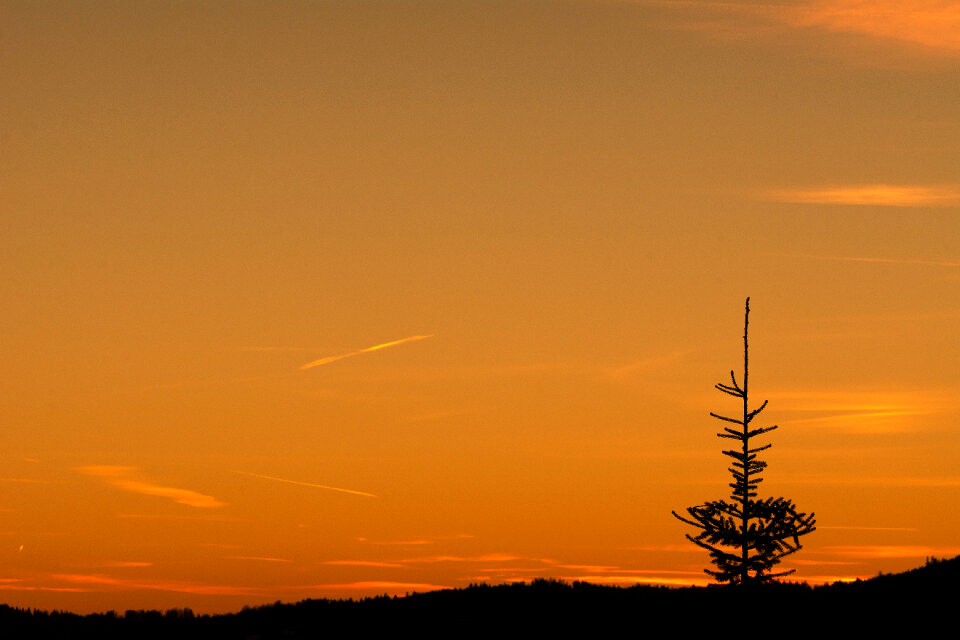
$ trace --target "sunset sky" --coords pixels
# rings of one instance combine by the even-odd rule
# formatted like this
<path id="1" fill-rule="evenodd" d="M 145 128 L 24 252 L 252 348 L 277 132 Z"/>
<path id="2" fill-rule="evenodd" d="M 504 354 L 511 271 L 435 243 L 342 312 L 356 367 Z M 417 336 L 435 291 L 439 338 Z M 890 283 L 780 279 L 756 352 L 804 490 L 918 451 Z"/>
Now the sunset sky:
<path id="1" fill-rule="evenodd" d="M 776 430 L 760 494 L 787 497 L 817 516 L 818 529 L 786 566 L 810 582 L 877 575 L 960 554 L 960 6 L 957 0 L 601 1 L 4 2 L 0 3 L 0 409 L 0 603 L 77 611 L 188 607 L 203 613 L 312 597 L 352 597 L 548 577 L 609 583 L 704 584 L 708 555 L 683 538 L 691 530 L 669 512 L 729 495 L 729 475 L 710 411 L 734 412 L 737 402 L 712 388 L 742 366 L 743 299 L 751 297 L 751 395 Z"/>

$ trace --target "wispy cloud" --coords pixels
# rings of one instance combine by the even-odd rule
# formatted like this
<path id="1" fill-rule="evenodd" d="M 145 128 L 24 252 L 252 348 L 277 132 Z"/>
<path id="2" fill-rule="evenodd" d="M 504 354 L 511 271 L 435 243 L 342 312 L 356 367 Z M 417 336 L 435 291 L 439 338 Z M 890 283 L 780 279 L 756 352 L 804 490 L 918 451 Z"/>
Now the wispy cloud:
<path id="1" fill-rule="evenodd" d="M 897 477 L 885 478 L 865 479 L 865 483 L 880 486 L 923 487 L 937 488 L 942 487 L 960 487 L 960 477 L 956 476 L 950 476 L 932 477 L 929 476 L 925 477 Z"/>
<path id="2" fill-rule="evenodd" d="M 288 559 L 272 557 L 258 556 L 225 556 L 225 559 L 247 561 L 275 563 L 291 563 L 292 561 Z"/>
<path id="3" fill-rule="evenodd" d="M 870 545 L 852 546 L 832 546 L 824 548 L 821 552 L 831 555 L 836 555 L 857 558 L 915 558 L 938 557 L 952 557 L 960 554 L 960 547 L 952 546 L 889 545 Z"/>
<path id="4" fill-rule="evenodd" d="M 768 392 L 766 396 L 783 404 L 788 411 L 824 411 L 829 412 L 907 410 L 918 412 L 942 408 L 941 396 L 948 393 L 937 389 L 923 389 L 904 391 L 892 391 L 884 389 L 874 390 L 853 390 L 781 389 Z"/>
<path id="5" fill-rule="evenodd" d="M 330 565 L 343 566 L 372 567 L 385 568 L 401 568 L 405 565 L 397 563 L 373 561 L 355 560 L 334 560 L 330 561 L 326 561 L 322 564 Z"/>
<path id="6" fill-rule="evenodd" d="M 956 476 L 919 476 L 913 477 L 909 476 L 877 477 L 806 475 L 798 475 L 783 479 L 783 483 L 809 485 L 831 485 L 881 487 L 928 488 L 953 488 L 960 487 L 960 477 Z"/>
<path id="7" fill-rule="evenodd" d="M 366 492 L 355 490 L 336 487 L 314 483 L 288 479 L 254 473 L 239 471 L 234 471 L 234 473 L 267 480 L 295 485 L 322 489 L 346 493 L 368 497 L 376 497 L 374 494 Z"/>
<path id="8" fill-rule="evenodd" d="M 806 583 L 812 585 L 841 583 L 846 582 L 853 582 L 860 580 L 868 579 L 872 576 L 864 574 L 856 575 L 792 575 L 781 579 L 788 583 Z"/>
<path id="9" fill-rule="evenodd" d="M 207 521 L 230 522 L 249 522 L 249 521 L 236 518 L 227 517 L 222 515 L 205 515 L 171 514 L 143 514 L 132 513 L 128 514 L 117 514 L 116 518 L 127 519 L 158 520 L 186 520 Z"/>
<path id="10" fill-rule="evenodd" d="M 267 588 L 238 585 L 205 584 L 187 581 L 134 579 L 94 573 L 57 573 L 41 576 L 28 582 L 18 579 L 6 582 L 0 580 L 0 591 L 93 592 L 139 590 L 163 591 L 199 595 L 239 596 L 264 598 L 279 591 L 300 593 L 309 590 L 338 592 L 345 591 L 374 594 L 390 593 L 397 594 L 414 591 L 428 591 L 451 588 L 449 586 L 426 583 L 388 581 L 365 581 L 335 584 L 287 585 Z"/>
<path id="11" fill-rule="evenodd" d="M 609 565 L 596 565 L 574 564 L 557 564 L 556 567 L 560 569 L 566 569 L 582 571 L 593 573 L 615 573 L 621 571 L 620 567 Z"/>
<path id="12" fill-rule="evenodd" d="M 30 585 L 19 583 L 8 583 L 0 584 L 0 590 L 9 591 L 27 591 L 29 592 L 36 591 L 67 593 L 83 593 L 90 590 L 78 587 L 61 587 L 34 585 Z"/>
<path id="13" fill-rule="evenodd" d="M 454 563 L 469 562 L 506 562 L 524 559 L 522 557 L 510 554 L 496 553 L 479 556 L 467 557 L 462 556 L 442 555 L 412 558 L 405 559 L 404 562 L 429 563 L 445 563 L 450 562 Z"/>
<path id="14" fill-rule="evenodd" d="M 362 538 L 355 538 L 359 542 L 376 545 L 399 546 L 417 546 L 434 544 L 434 541 L 429 539 L 394 540 L 380 541 L 373 541 Z"/>
<path id="15" fill-rule="evenodd" d="M 529 561 L 546 564 L 554 564 L 554 560 L 547 558 L 534 558 L 504 553 L 491 553 L 477 556 L 465 556 L 439 555 L 423 557 L 408 558 L 403 560 L 403 562 L 412 563 L 485 563 L 494 562 L 501 563 L 517 561 Z"/>
<path id="16" fill-rule="evenodd" d="M 461 540 L 465 540 L 474 538 L 473 534 L 456 534 L 450 535 L 431 536 L 406 540 L 398 540 L 376 541 L 370 540 L 364 537 L 357 537 L 356 541 L 367 544 L 380 545 L 413 546 L 426 545 L 433 544 L 438 541 Z"/>
<path id="17" fill-rule="evenodd" d="M 655 372 L 667 365 L 671 364 L 688 356 L 694 350 L 690 349 L 681 349 L 662 355 L 643 358 L 613 367 L 609 368 L 607 371 L 608 376 L 614 379 L 620 379 L 632 374 L 648 372 Z"/>
<path id="18" fill-rule="evenodd" d="M 901 43 L 920 46 L 932 53 L 950 56 L 960 54 L 960 3 L 956 0 L 912 0 L 908 3 L 897 0 L 809 0 L 788 4 L 778 4 L 747 2 L 724 2 L 677 0 L 640 0 L 641 4 L 665 6 L 687 11 L 694 20 L 687 26 L 702 29 L 713 28 L 728 37 L 766 34 L 776 29 L 794 29 L 806 36 L 802 30 L 816 29 L 826 33 L 843 33 L 869 36 L 880 42 Z"/>
<path id="19" fill-rule="evenodd" d="M 438 585 L 426 583 L 414 583 L 387 581 L 361 581 L 359 582 L 335 584 L 323 584 L 311 585 L 305 588 L 326 591 L 338 591 L 342 590 L 359 591 L 366 591 L 378 593 L 401 593 L 413 591 L 429 591 L 447 589 L 452 588 L 445 585 Z"/>
<path id="20" fill-rule="evenodd" d="M 84 585 L 99 590 L 118 590 L 127 589 L 138 590 L 145 589 L 204 595 L 258 595 L 262 590 L 242 586 L 224 585 L 211 585 L 180 581 L 145 581 L 120 578 L 99 574 L 51 574 L 51 578 L 58 581 Z"/>
<path id="21" fill-rule="evenodd" d="M 206 495 L 190 490 L 158 485 L 135 479 L 130 476 L 137 472 L 137 467 L 108 465 L 96 465 L 79 467 L 75 468 L 76 471 L 91 476 L 103 478 L 115 487 L 135 493 L 172 499 L 177 503 L 199 508 L 215 508 L 225 505 L 211 496 Z"/>
<path id="22" fill-rule="evenodd" d="M 791 20 L 796 27 L 813 26 L 836 32 L 852 32 L 918 44 L 936 49 L 960 53 L 960 2 L 953 0 L 912 0 L 906 3 L 901 0 L 816 0 L 797 7 L 792 11 L 779 14 Z"/>
<path id="23" fill-rule="evenodd" d="M 773 255 L 814 260 L 866 263 L 891 264 L 897 264 L 955 268 L 960 266 L 960 261 L 886 258 L 857 256 L 829 256 L 809 254 L 789 254 L 779 253 Z"/>
<path id="24" fill-rule="evenodd" d="M 859 433 L 885 434 L 906 431 L 908 426 L 901 419 L 920 415 L 924 412 L 905 410 L 860 411 L 851 410 L 846 413 L 780 421 L 781 424 L 811 424 L 819 426 L 838 428 Z"/>
<path id="25" fill-rule="evenodd" d="M 616 585 L 651 584 L 679 586 L 704 586 L 714 583 L 712 579 L 704 576 L 703 572 L 692 572 L 671 572 L 675 573 L 684 573 L 687 577 L 678 577 L 671 575 L 662 575 L 670 572 L 657 572 L 658 575 L 590 575 L 560 576 L 560 580 L 586 582 L 591 584 Z"/>
<path id="26" fill-rule="evenodd" d="M 889 433 L 916 427 L 911 418 L 939 413 L 954 408 L 955 401 L 936 392 L 923 390 L 911 391 L 798 391 L 773 391 L 768 396 L 771 401 L 775 401 L 789 417 L 778 422 L 782 424 L 807 424 L 845 430 L 858 433 Z"/>
<path id="27" fill-rule="evenodd" d="M 761 200 L 791 203 L 901 207 L 949 207 L 960 206 L 960 185 L 909 185 L 865 184 L 786 189 L 771 189 L 754 192 L 754 198 Z"/>
<path id="28" fill-rule="evenodd" d="M 240 347 L 238 351 L 245 352 L 263 352 L 267 353 L 272 352 L 312 353 L 320 352 L 323 349 L 306 347 L 288 347 L 266 346 L 249 346 L 247 347 Z"/>
<path id="29" fill-rule="evenodd" d="M 347 358 L 395 346 L 402 344 L 421 340 L 433 337 L 433 333 L 428 335 L 416 335 L 385 343 L 372 346 L 343 354 L 325 357 L 308 363 L 301 366 L 300 369 L 304 370 L 338 361 Z"/>
<path id="30" fill-rule="evenodd" d="M 626 550 L 632 550 L 649 552 L 692 553 L 696 552 L 701 553 L 702 551 L 697 547 L 687 544 L 664 544 L 660 545 L 642 545 L 625 547 Z"/>

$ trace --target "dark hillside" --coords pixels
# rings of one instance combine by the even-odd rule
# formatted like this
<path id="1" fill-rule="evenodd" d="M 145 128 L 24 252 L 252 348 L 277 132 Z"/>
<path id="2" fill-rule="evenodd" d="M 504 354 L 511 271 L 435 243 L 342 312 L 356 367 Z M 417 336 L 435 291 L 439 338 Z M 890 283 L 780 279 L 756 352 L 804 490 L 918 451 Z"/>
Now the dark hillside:
<path id="1" fill-rule="evenodd" d="M 124 615 L 100 614 L 86 616 L 20 610 L 0 605 L 0 635 L 5 638 L 100 638 L 250 639 L 394 636 L 401 629 L 420 636 L 468 637 L 571 636 L 595 637 L 629 630 L 632 636 L 661 638 L 667 633 L 683 636 L 805 638 L 822 635 L 885 635 L 900 631 L 914 634 L 953 621 L 960 576 L 960 557 L 949 560 L 929 560 L 925 566 L 899 574 L 883 575 L 869 580 L 816 587 L 794 584 L 776 584 L 760 587 L 705 587 L 673 588 L 650 586 L 623 588 L 540 580 L 527 584 L 480 586 L 416 594 L 401 598 L 380 597 L 361 600 L 307 600 L 294 604 L 276 604 L 218 616 L 194 616 L 189 610 L 128 612 Z"/>

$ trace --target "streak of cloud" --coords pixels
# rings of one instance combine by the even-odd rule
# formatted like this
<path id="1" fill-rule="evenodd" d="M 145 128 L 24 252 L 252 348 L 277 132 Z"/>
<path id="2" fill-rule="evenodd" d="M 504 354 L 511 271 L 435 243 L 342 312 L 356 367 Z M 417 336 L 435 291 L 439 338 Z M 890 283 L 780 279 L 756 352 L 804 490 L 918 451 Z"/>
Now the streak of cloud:
<path id="1" fill-rule="evenodd" d="M 865 580 L 873 577 L 866 574 L 859 574 L 855 575 L 800 575 L 786 577 L 782 579 L 786 583 L 806 583 L 812 585 L 822 585 L 840 583 L 854 582 L 858 580 Z"/>
<path id="2" fill-rule="evenodd" d="M 238 351 L 245 352 L 283 352 L 306 353 L 312 353 L 321 351 L 322 349 L 305 347 L 286 347 L 264 346 L 251 346 L 247 347 L 240 347 Z"/>
<path id="3" fill-rule="evenodd" d="M 783 479 L 785 484 L 811 485 L 834 485 L 893 488 L 953 488 L 960 487 L 960 477 L 952 476 L 902 477 L 904 476 L 884 477 L 838 476 L 806 475 L 799 475 Z"/>
<path id="4" fill-rule="evenodd" d="M 397 563 L 373 561 L 353 560 L 333 560 L 322 562 L 327 565 L 344 566 L 371 567 L 386 568 L 402 568 L 404 565 Z"/>
<path id="5" fill-rule="evenodd" d="M 133 480 L 126 480 L 115 483 L 119 487 L 139 494 L 168 498 L 173 500 L 177 503 L 199 508 L 214 508 L 224 506 L 224 504 L 213 497 L 190 490 L 161 486 Z"/>
<path id="6" fill-rule="evenodd" d="M 226 556 L 224 559 L 248 561 L 266 562 L 273 563 L 291 563 L 291 560 L 282 558 L 258 556 Z"/>
<path id="7" fill-rule="evenodd" d="M 620 567 L 609 565 L 595 565 L 573 564 L 559 564 L 555 566 L 561 569 L 565 569 L 583 571 L 593 573 L 614 573 L 624 571 Z"/>
<path id="8" fill-rule="evenodd" d="M 832 546 L 824 548 L 822 553 L 857 558 L 916 558 L 939 557 L 952 557 L 960 554 L 960 547 L 905 545 L 865 545 L 859 546 L 851 545 L 849 546 Z"/>
<path id="9" fill-rule="evenodd" d="M 782 424 L 810 424 L 828 427 L 832 427 L 863 434 L 864 433 L 880 434 L 901 432 L 909 430 L 909 426 L 900 419 L 924 414 L 917 411 L 903 411 L 890 410 L 882 411 L 853 412 L 833 415 L 826 415 L 808 418 L 778 421 Z"/>
<path id="10" fill-rule="evenodd" d="M 684 0 L 640 0 L 641 4 L 663 6 L 696 13 L 696 21 L 687 26 L 698 29 L 712 29 L 723 35 L 741 37 L 767 34 L 778 29 L 794 29 L 806 36 L 801 30 L 818 29 L 824 32 L 866 35 L 880 41 L 922 46 L 931 53 L 951 56 L 960 53 L 960 3 L 956 0 L 912 0 L 909 4 L 896 0 L 809 0 L 790 5 L 743 2 L 703 2 Z"/>
<path id="11" fill-rule="evenodd" d="M 795 11 L 782 14 L 792 20 L 794 26 L 804 27 L 809 26 L 824 28 L 829 31 L 857 33 L 918 44 L 928 47 L 960 53 L 960 2 L 953 0 L 911 0 L 908 4 L 898 0 L 819 0 L 797 7 Z"/>
<path id="12" fill-rule="evenodd" d="M 341 590 L 362 591 L 368 591 L 380 593 L 400 593 L 414 591 L 428 591 L 450 589 L 451 587 L 444 585 L 437 585 L 426 583 L 415 583 L 384 581 L 361 581 L 359 582 L 336 584 L 323 584 L 311 585 L 304 588 L 326 591 L 337 591 Z"/>
<path id="13" fill-rule="evenodd" d="M 174 514 L 143 514 L 131 513 L 129 514 L 117 514 L 116 517 L 121 519 L 146 520 L 182 520 L 228 522 L 232 522 L 236 523 L 243 522 L 251 522 L 248 520 L 228 517 L 221 515 L 196 515 Z"/>
<path id="14" fill-rule="evenodd" d="M 451 535 L 432 536 L 421 538 L 405 540 L 398 540 L 376 541 L 370 540 L 364 537 L 358 537 L 354 540 L 367 544 L 382 545 L 411 546 L 426 545 L 433 544 L 438 541 L 457 540 L 465 540 L 474 538 L 475 536 L 471 534 L 455 534 Z"/>
<path id="15" fill-rule="evenodd" d="M 55 587 L 31 585 L 27 585 L 15 583 L 0 584 L 0 590 L 20 592 L 20 591 L 29 592 L 39 591 L 44 592 L 71 593 L 87 593 L 89 589 L 74 587 Z"/>
<path id="16" fill-rule="evenodd" d="M 355 540 L 368 544 L 394 546 L 417 546 L 434 544 L 434 540 L 424 539 L 378 541 L 371 541 L 364 538 L 358 538 Z"/>
<path id="17" fill-rule="evenodd" d="M 857 433 L 888 433 L 918 428 L 917 417 L 936 414 L 955 410 L 956 400 L 938 390 L 920 390 L 911 391 L 863 391 L 859 390 L 843 391 L 775 391 L 767 395 L 790 416 L 780 420 L 781 424 L 808 424 L 844 430 Z"/>
<path id="18" fill-rule="evenodd" d="M 929 266 L 953 268 L 960 267 L 960 261 L 932 260 L 907 259 L 885 258 L 850 256 L 829 256 L 805 254 L 784 254 L 780 253 L 775 255 L 798 258 L 827 261 L 854 262 L 869 263 L 892 264 L 899 264 Z"/>
<path id="19" fill-rule="evenodd" d="M 792 189 L 774 189 L 758 191 L 754 194 L 757 199 L 770 201 L 791 203 L 902 207 L 949 207 L 960 206 L 960 185 L 901 185 L 873 184 L 871 185 L 853 185 Z"/>
<path id="20" fill-rule="evenodd" d="M 421 340 L 433 337 L 433 333 L 428 335 L 416 335 L 385 343 L 376 345 L 344 354 L 325 357 L 308 363 L 301 366 L 300 369 L 304 370 L 338 361 L 347 358 L 375 351 L 402 344 Z"/>
<path id="21" fill-rule="evenodd" d="M 545 572 L 543 567 L 524 568 L 510 567 L 493 567 L 491 568 L 480 568 L 479 571 L 487 573 L 514 574 L 523 574 L 521 573 L 536 574 Z M 490 576 L 485 576 L 486 579 L 490 579 Z"/>
<path id="22" fill-rule="evenodd" d="M 92 466 L 75 467 L 75 470 L 86 475 L 103 478 L 115 487 L 128 491 L 144 495 L 168 498 L 180 504 L 198 508 L 214 508 L 224 506 L 225 503 L 219 501 L 213 497 L 190 490 L 158 485 L 134 479 L 129 476 L 137 471 L 137 467 L 110 465 L 96 465 Z"/>
<path id="23" fill-rule="evenodd" d="M 644 358 L 607 369 L 607 374 L 614 379 L 620 379 L 626 376 L 637 373 L 658 372 L 665 366 L 671 364 L 684 358 L 694 351 L 691 349 L 681 349 L 663 355 Z"/>
<path id="24" fill-rule="evenodd" d="M 51 578 L 58 581 L 84 585 L 101 590 L 139 589 L 176 592 L 203 595 L 239 595 L 243 596 L 260 595 L 262 590 L 242 586 L 201 584 L 183 581 L 146 581 L 117 578 L 100 574 L 51 574 Z"/>
<path id="25" fill-rule="evenodd" d="M 702 576 L 703 572 L 670 572 L 674 573 L 687 573 L 690 577 L 678 577 L 659 575 L 648 576 L 634 575 L 615 576 L 607 575 L 562 576 L 558 579 L 571 582 L 576 581 L 594 584 L 611 585 L 652 584 L 675 586 L 706 586 L 714 582 L 710 579 Z M 657 572 L 662 574 L 667 572 Z"/>
<path id="26" fill-rule="evenodd" d="M 918 412 L 943 408 L 944 400 L 949 400 L 953 390 L 923 389 L 901 391 L 881 389 L 875 390 L 825 390 L 784 389 L 772 391 L 766 394 L 770 398 L 786 404 L 790 411 L 823 411 L 832 412 L 906 410 Z"/>
<path id="27" fill-rule="evenodd" d="M 336 487 L 314 483 L 288 479 L 265 475 L 241 471 L 233 471 L 237 474 L 289 484 L 322 489 L 375 498 L 374 494 L 366 492 L 343 488 Z"/>
<path id="28" fill-rule="evenodd" d="M 419 557 L 404 559 L 403 562 L 414 563 L 479 563 L 498 562 L 529 561 L 547 564 L 555 564 L 554 560 L 547 558 L 534 558 L 503 553 L 491 553 L 478 556 L 463 556 L 441 555 L 423 557 Z"/>
<path id="29" fill-rule="evenodd" d="M 697 547 L 692 546 L 688 544 L 664 544 L 660 545 L 642 545 L 625 547 L 626 550 L 631 550 L 651 552 L 669 552 L 690 553 L 694 552 L 701 553 L 703 552 Z"/>

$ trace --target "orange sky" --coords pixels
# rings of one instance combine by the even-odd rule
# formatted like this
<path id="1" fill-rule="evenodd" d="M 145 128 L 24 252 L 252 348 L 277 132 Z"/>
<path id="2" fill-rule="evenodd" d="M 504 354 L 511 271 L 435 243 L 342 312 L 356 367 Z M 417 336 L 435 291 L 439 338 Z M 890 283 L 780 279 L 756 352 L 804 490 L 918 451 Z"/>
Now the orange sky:
<path id="1" fill-rule="evenodd" d="M 740 363 L 743 299 L 751 295 L 751 390 L 777 424 L 762 489 L 816 512 L 819 527 L 788 565 L 809 580 L 876 575 L 960 553 L 960 164 L 960 3 L 836 1 L 755 3 L 678 1 L 480 2 L 331 2 L 4 2 L 0 7 L 0 300 L 0 407 L 0 603 L 78 611 L 185 606 L 215 612 L 279 600 L 392 593 L 543 576 L 622 584 L 704 582 L 708 557 L 682 537 L 689 530 L 669 512 L 726 495 L 729 478 L 711 412 L 729 409 L 728 398 L 711 388 Z"/>

